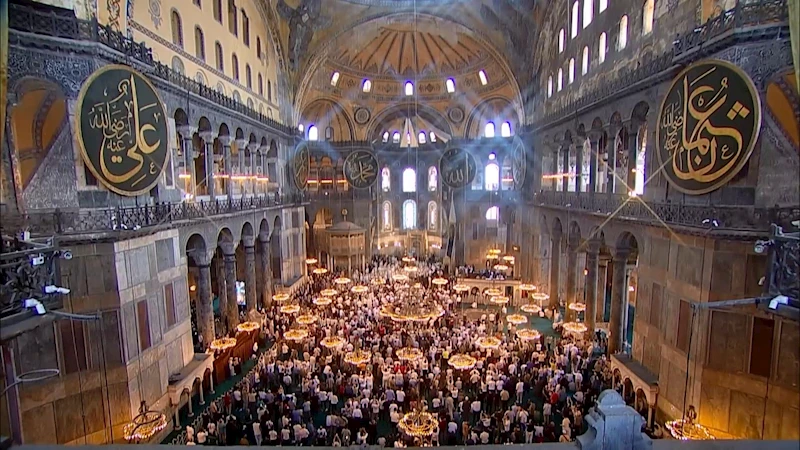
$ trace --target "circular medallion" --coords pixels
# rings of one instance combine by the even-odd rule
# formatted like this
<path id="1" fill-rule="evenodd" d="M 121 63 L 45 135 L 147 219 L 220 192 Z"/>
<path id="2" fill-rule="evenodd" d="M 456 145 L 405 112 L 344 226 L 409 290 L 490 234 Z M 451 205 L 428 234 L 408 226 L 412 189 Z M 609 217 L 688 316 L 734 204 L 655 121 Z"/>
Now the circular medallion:
<path id="1" fill-rule="evenodd" d="M 522 141 L 518 136 L 514 136 L 511 146 L 511 151 L 508 155 L 512 158 L 512 176 L 515 189 L 521 190 L 525 180 L 527 169 L 526 150 Z"/>
<path id="2" fill-rule="evenodd" d="M 352 188 L 360 189 L 368 188 L 374 184 L 377 178 L 379 170 L 377 158 L 372 152 L 365 150 L 357 150 L 350 153 L 345 160 L 343 166 L 343 175 Z"/>
<path id="3" fill-rule="evenodd" d="M 365 125 L 370 120 L 371 116 L 370 111 L 365 108 L 356 108 L 354 115 L 355 122 L 360 125 Z"/>
<path id="4" fill-rule="evenodd" d="M 751 79 L 737 67 L 727 62 L 718 60 L 705 60 L 687 67 L 674 80 L 660 108 L 656 132 L 658 160 L 670 184 L 681 192 L 694 195 L 704 194 L 720 188 L 737 175 L 749 159 L 759 135 L 761 122 L 761 107 L 759 98 Z"/>
<path id="5" fill-rule="evenodd" d="M 94 72 L 82 87 L 77 104 L 76 124 L 78 141 L 83 160 L 93 175 L 110 190 L 120 195 L 135 196 L 149 192 L 158 182 L 168 163 L 170 151 L 166 111 L 153 85 L 140 73 L 127 66 L 119 65 L 108 65 Z"/>
<path id="6" fill-rule="evenodd" d="M 295 151 L 295 154 L 292 160 L 293 177 L 296 187 L 301 190 L 305 189 L 307 185 L 310 168 L 310 153 L 307 142 L 303 141 L 298 146 Z"/>
<path id="7" fill-rule="evenodd" d="M 473 156 L 467 151 L 462 148 L 454 147 L 445 151 L 439 163 L 442 180 L 444 184 L 453 189 L 459 189 L 469 185 L 475 178 L 477 171 L 477 165 Z"/>
<path id="8" fill-rule="evenodd" d="M 452 122 L 457 123 L 461 123 L 464 119 L 464 110 L 459 107 L 454 107 L 448 110 L 448 117 Z"/>

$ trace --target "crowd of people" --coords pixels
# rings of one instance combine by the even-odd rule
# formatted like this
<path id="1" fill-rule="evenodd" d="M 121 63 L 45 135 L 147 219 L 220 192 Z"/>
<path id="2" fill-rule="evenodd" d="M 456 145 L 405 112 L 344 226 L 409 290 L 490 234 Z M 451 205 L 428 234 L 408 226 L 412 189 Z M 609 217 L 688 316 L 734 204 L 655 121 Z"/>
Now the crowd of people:
<path id="1" fill-rule="evenodd" d="M 295 314 L 281 314 L 281 303 L 264 312 L 262 334 L 273 345 L 256 355 L 256 365 L 219 404 L 213 404 L 202 415 L 200 429 L 186 429 L 186 442 L 192 445 L 312 445 L 326 446 L 371 445 L 400 447 L 420 445 L 465 445 L 572 441 L 586 429 L 585 416 L 601 391 L 609 386 L 608 366 L 602 345 L 594 336 L 549 335 L 527 342 L 516 337 L 516 328 L 508 323 L 497 326 L 461 313 L 455 306 L 460 301 L 450 279 L 445 286 L 432 283 L 433 278 L 447 277 L 438 262 L 432 260 L 405 262 L 391 258 L 376 258 L 364 271 L 351 274 L 352 284 L 334 284 L 335 274 L 317 275 L 289 301 L 300 305 L 300 314 L 314 314 L 316 322 L 307 326 L 308 336 L 296 342 L 282 339 L 286 332 L 297 327 Z M 405 413 L 425 411 L 433 416 L 435 424 L 426 438 L 408 436 L 399 426 Z M 462 370 L 450 367 L 449 359 L 457 354 L 473 356 L 475 364 Z M 324 289 L 337 289 L 328 306 L 317 306 L 314 301 Z M 499 345 L 487 349 L 475 346 L 476 339 L 489 336 L 498 337 Z M 344 355 L 359 350 L 369 355 L 360 365 L 351 364 Z M 397 320 L 401 313 L 413 315 L 415 311 L 436 312 L 418 320 Z M 418 349 L 418 357 L 400 359 L 397 352 L 402 348 Z M 339 337 L 340 347 L 327 348 L 320 344 L 327 337 Z M 353 293 L 350 289 L 355 283 L 370 287 L 365 293 Z M 398 274 L 410 274 L 410 280 L 398 281 Z M 412 264 L 414 271 L 402 270 Z"/>

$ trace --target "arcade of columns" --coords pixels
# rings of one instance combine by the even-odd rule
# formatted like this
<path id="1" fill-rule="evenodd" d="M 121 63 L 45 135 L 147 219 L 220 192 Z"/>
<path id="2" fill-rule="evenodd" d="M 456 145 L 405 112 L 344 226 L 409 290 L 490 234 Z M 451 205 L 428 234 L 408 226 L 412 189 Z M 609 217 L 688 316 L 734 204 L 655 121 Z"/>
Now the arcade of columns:
<path id="1" fill-rule="evenodd" d="M 212 342 L 216 337 L 213 311 L 212 266 L 214 266 L 215 277 L 218 281 L 220 309 L 223 319 L 223 323 L 227 333 L 233 332 L 239 323 L 236 284 L 237 279 L 236 252 L 236 244 L 229 242 L 222 242 L 218 244 L 223 258 L 216 258 L 206 253 L 192 255 L 198 269 L 197 286 L 197 321 L 198 331 L 206 344 Z M 269 234 L 261 233 L 257 236 L 244 236 L 241 242 L 244 246 L 245 264 L 245 294 L 247 315 L 256 310 L 259 299 L 263 307 L 267 307 L 271 304 L 273 295 L 271 259 L 271 240 Z"/>

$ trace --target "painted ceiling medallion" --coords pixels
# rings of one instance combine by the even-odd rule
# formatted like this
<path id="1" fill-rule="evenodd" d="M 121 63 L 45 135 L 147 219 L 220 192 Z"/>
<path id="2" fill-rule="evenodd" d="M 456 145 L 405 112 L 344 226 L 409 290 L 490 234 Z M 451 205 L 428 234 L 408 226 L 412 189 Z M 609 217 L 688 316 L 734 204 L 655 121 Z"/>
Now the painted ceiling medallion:
<path id="1" fill-rule="evenodd" d="M 368 123 L 371 117 L 370 111 L 362 107 L 360 107 L 355 110 L 354 117 L 356 123 L 360 125 L 364 125 Z"/>
<path id="2" fill-rule="evenodd" d="M 452 122 L 457 123 L 461 123 L 464 119 L 465 115 L 464 110 L 460 107 L 451 107 L 447 113 L 448 117 Z"/>

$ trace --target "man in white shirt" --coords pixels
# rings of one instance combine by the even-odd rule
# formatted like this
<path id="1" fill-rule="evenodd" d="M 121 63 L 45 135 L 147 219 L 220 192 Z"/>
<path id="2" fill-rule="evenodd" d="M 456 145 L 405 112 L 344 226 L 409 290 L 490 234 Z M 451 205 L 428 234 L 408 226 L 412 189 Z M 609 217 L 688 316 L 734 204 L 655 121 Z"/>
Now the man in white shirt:
<path id="1" fill-rule="evenodd" d="M 522 405 L 523 400 L 524 388 L 524 382 L 521 380 L 516 383 L 516 402 L 521 405 Z"/>

